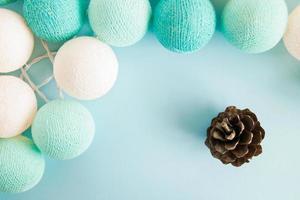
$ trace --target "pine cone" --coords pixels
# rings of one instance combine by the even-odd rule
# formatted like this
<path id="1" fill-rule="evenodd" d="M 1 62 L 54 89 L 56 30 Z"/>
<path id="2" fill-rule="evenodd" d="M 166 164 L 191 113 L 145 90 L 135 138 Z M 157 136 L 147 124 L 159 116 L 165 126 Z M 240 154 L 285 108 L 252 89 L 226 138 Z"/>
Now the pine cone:
<path id="1" fill-rule="evenodd" d="M 205 142 L 214 157 L 220 160 L 225 164 L 231 164 L 237 167 L 249 162 L 252 157 L 260 155 L 262 151 L 261 143 L 265 136 L 265 132 L 260 123 L 257 119 L 256 115 L 249 110 L 250 109 L 240 110 L 233 106 L 226 108 L 225 112 L 220 113 L 217 117 L 213 119 L 211 125 L 207 131 L 207 138 Z"/>

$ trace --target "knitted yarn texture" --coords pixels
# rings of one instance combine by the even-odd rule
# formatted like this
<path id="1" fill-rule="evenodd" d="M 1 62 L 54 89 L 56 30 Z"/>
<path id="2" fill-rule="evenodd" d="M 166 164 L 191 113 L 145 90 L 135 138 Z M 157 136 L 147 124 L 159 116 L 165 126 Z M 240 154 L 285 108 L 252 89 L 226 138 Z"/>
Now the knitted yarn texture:
<path id="1" fill-rule="evenodd" d="M 20 68 L 27 62 L 31 55 L 34 48 L 34 37 L 31 31 L 22 16 L 8 9 L 0 8 L 0 73 L 5 73 L 14 71 Z"/>
<path id="2" fill-rule="evenodd" d="M 208 0 L 161 0 L 157 6 L 154 13 L 154 17 L 153 28 L 156 35 L 161 44 L 169 50 L 181 53 L 188 53 L 196 51 L 200 49 L 206 45 L 211 39 L 215 31 L 216 21 L 216 17 L 214 8 L 210 1 Z"/>
<path id="3" fill-rule="evenodd" d="M 281 39 L 285 31 L 286 26 L 288 17 L 288 13 L 287 6 L 284 0 L 230 0 L 225 7 L 223 12 L 222 19 L 222 31 L 227 39 L 235 46 L 243 51 L 250 53 L 259 53 L 264 52 L 274 47 Z"/>
<path id="4" fill-rule="evenodd" d="M 292 55 L 299 60 L 300 60 L 300 6 L 298 6 L 290 15 L 287 30 L 284 37 L 284 42 L 287 49 L 291 55 Z"/>
<path id="5" fill-rule="evenodd" d="M 33 91 L 29 85 L 17 77 L 11 76 L 2 75 L 0 78 L 0 138 L 8 138 L 13 137 L 20 134 L 29 128 L 37 111 L 37 102 L 36 97 Z"/>
<path id="6" fill-rule="evenodd" d="M 4 5 L 15 2 L 16 1 L 18 0 L 0 0 L 0 5 Z"/>
<path id="7" fill-rule="evenodd" d="M 93 37 L 78 37 L 65 43 L 59 50 L 55 58 L 53 67 L 54 69 L 54 76 L 57 83 L 61 89 L 71 96 L 83 100 L 92 100 L 103 96 L 108 93 L 113 86 L 118 76 L 118 61 L 116 56 L 111 47 L 104 43 Z"/>
<path id="8" fill-rule="evenodd" d="M 98 39 L 113 46 L 122 47 L 129 46 L 134 44 L 143 38 L 146 33 L 148 29 L 149 23 L 151 16 L 151 6 L 148 0 L 91 0 L 88 13 L 91 26 Z"/>
<path id="9" fill-rule="evenodd" d="M 13 138 L 0 140 L 0 192 L 18 193 L 26 191 L 34 187 L 41 179 L 44 173 L 45 163 L 44 159 L 42 155 L 31 140 L 23 136 L 18 136 Z"/>
<path id="10" fill-rule="evenodd" d="M 32 126 L 32 132 L 33 140 L 42 152 L 52 158 L 62 160 L 71 159 L 76 157 L 83 153 L 88 148 L 92 141 L 94 136 L 95 128 L 93 117 L 87 109 L 79 103 L 75 101 L 63 100 L 55 100 L 43 106 L 38 112 Z"/>
<path id="11" fill-rule="evenodd" d="M 34 33 L 40 38 L 47 41 L 52 42 L 62 42 L 67 40 L 74 36 L 78 33 L 84 22 L 85 12 L 82 0 L 24 0 L 23 10 L 24 16 L 28 24 Z"/>

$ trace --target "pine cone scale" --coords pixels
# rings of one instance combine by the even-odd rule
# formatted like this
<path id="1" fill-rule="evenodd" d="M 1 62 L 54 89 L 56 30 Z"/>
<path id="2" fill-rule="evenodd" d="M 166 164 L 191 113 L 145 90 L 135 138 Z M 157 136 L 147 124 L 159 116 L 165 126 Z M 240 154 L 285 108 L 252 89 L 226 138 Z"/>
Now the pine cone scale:
<path id="1" fill-rule="evenodd" d="M 254 135 L 253 133 L 253 138 L 251 144 L 253 145 L 257 145 L 261 143 L 262 141 L 262 135 L 260 131 L 258 133 L 257 131 Z"/>
<path id="2" fill-rule="evenodd" d="M 248 115 L 244 115 L 242 119 L 241 117 L 241 120 L 245 127 L 245 129 L 252 131 L 255 125 L 255 123 L 253 119 L 252 120 L 251 116 Z"/>
<path id="3" fill-rule="evenodd" d="M 247 145 L 238 145 L 233 151 L 232 149 L 232 153 L 238 158 L 242 158 L 243 157 L 249 152 L 248 147 Z"/>
<path id="4" fill-rule="evenodd" d="M 224 143 L 225 147 L 225 149 L 230 150 L 234 150 L 237 146 L 239 144 L 240 140 L 239 138 L 234 139 L 236 140 L 229 141 L 226 143 Z"/>
<path id="5" fill-rule="evenodd" d="M 224 145 L 222 144 L 220 143 L 222 142 L 216 142 L 215 147 L 215 151 L 222 154 L 225 154 L 227 151 Z"/>
<path id="6" fill-rule="evenodd" d="M 261 145 L 258 145 L 256 148 L 256 150 L 254 156 L 257 156 L 261 154 L 262 153 L 262 149 Z"/>
<path id="7" fill-rule="evenodd" d="M 251 144 L 253 137 L 253 133 L 249 131 L 245 130 L 241 135 L 240 140 L 240 144 L 244 145 Z"/>
<path id="8" fill-rule="evenodd" d="M 249 159 L 253 157 L 254 155 L 255 157 L 255 153 L 257 150 L 258 149 L 254 146 L 250 146 L 248 147 L 249 151 L 248 154 L 244 157 L 247 159 Z"/>
<path id="9" fill-rule="evenodd" d="M 215 139 L 223 141 L 225 141 L 225 136 L 224 135 L 220 130 L 216 129 L 212 132 L 212 137 Z"/>

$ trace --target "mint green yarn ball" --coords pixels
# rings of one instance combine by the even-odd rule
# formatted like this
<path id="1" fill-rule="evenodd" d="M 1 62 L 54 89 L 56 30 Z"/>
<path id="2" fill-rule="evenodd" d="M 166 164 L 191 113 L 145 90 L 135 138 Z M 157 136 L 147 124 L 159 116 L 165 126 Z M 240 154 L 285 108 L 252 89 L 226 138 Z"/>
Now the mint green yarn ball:
<path id="1" fill-rule="evenodd" d="M 91 26 L 97 38 L 106 43 L 113 46 L 122 47 L 129 46 L 134 44 L 143 38 L 146 33 L 148 29 L 149 23 L 151 16 L 151 6 L 148 0 L 91 0 L 88 13 Z"/>
<path id="2" fill-rule="evenodd" d="M 13 138 L 7 139 L 0 139 L 0 192 L 13 193 L 17 193 L 24 192 L 34 187 L 41 179 L 43 175 L 45 167 L 45 162 L 43 156 L 31 140 L 23 136 L 18 136 Z"/>
<path id="3" fill-rule="evenodd" d="M 282 38 L 286 28 L 288 17 L 288 13 L 287 6 L 284 0 L 230 0 L 225 7 L 222 16 L 222 31 L 229 42 L 241 50 L 248 53 L 261 53 L 269 50 L 273 48 Z"/>
<path id="4" fill-rule="evenodd" d="M 54 159 L 63 160 L 71 159 L 76 157 L 83 153 L 90 145 L 93 139 L 95 130 L 95 126 L 93 118 L 89 111 L 79 103 L 75 101 L 65 100 L 55 100 L 43 106 L 38 112 L 32 126 L 32 134 L 34 142 L 43 153 Z"/>
<path id="5" fill-rule="evenodd" d="M 85 12 L 83 3 L 79 0 L 24 0 L 23 10 L 24 16 L 29 26 L 35 34 L 38 37 L 49 42 L 63 42 L 71 38 L 77 34 L 81 28 L 84 22 Z"/>
<path id="6" fill-rule="evenodd" d="M 175 52 L 180 53 L 189 53 L 197 51 L 204 47 L 211 39 L 215 31 L 216 23 L 216 15 L 213 6 L 209 0 L 161 0 L 158 4 L 155 10 L 154 14 L 153 29 L 158 39 L 163 46 L 168 49 Z"/>
<path id="7" fill-rule="evenodd" d="M 0 0 L 0 5 L 4 5 L 18 1 L 16 0 Z"/>

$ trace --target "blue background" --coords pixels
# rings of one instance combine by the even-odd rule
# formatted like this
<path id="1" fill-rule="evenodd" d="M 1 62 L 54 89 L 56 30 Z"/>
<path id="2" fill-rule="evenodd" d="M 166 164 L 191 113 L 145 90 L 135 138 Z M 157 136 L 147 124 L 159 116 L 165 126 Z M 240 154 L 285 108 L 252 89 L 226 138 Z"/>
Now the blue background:
<path id="1" fill-rule="evenodd" d="M 300 128 L 299 116 L 300 110 L 300 62 L 290 56 L 281 42 L 271 51 L 257 55 L 244 54 L 230 45 L 218 31 L 208 46 L 199 52 L 191 55 L 181 55 L 169 52 L 160 45 L 151 31 L 142 41 L 132 47 L 122 48 L 114 48 L 120 63 L 120 72 L 118 80 L 112 91 L 102 99 L 83 103 L 93 113 L 97 126 L 96 138 L 89 150 L 79 158 L 69 161 L 57 161 L 48 159 L 45 174 L 39 185 L 29 192 L 14 195 L 0 194 L 0 200 L 101 200 L 239 200 L 264 200 L 268 199 L 281 200 L 295 200 L 300 198 L 299 180 L 300 176 L 300 158 L 299 154 Z M 263 143 L 264 153 L 247 164 L 240 168 L 225 166 L 211 156 L 204 142 L 209 121 L 228 105 L 235 105 L 241 108 L 248 107 L 256 112 L 266 131 L 266 137 Z M 30 74 L 37 81 L 41 80 L 51 72 L 50 63 L 45 61 L 33 68 Z M 55 98 L 55 92 L 53 83 L 43 89 L 50 98 Z M 227 0 L 213 0 L 219 15 Z M 290 12 L 297 4 L 299 0 L 287 0 Z M 8 7 L 20 11 L 22 1 Z M 44 53 L 38 44 L 34 56 Z M 92 34 L 86 27 L 83 34 Z M 56 44 L 51 48 L 57 48 Z"/>

